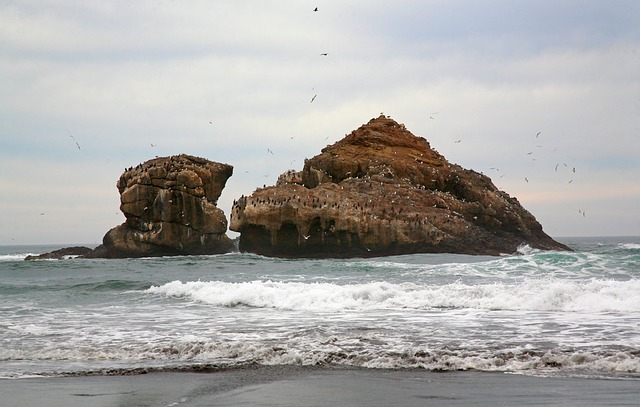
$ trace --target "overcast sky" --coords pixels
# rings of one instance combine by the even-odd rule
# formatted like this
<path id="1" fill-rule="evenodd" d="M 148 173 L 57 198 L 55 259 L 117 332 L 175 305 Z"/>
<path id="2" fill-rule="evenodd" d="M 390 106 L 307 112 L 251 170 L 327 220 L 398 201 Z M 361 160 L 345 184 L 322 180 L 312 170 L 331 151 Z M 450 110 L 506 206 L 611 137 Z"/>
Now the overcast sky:
<path id="1" fill-rule="evenodd" d="M 640 1 L 526 0 L 481 1 L 427 0 L 403 1 L 199 0 L 99 1 L 63 0 L 2 0 L 0 10 L 0 244 L 99 243 L 107 230 L 123 222 L 115 183 L 125 168 L 158 156 L 186 153 L 235 166 L 218 205 L 228 216 L 232 200 L 261 186 L 274 184 L 278 175 L 289 169 L 301 169 L 304 160 L 383 112 L 424 138 L 451 162 L 488 174 L 496 185 L 521 202 L 552 236 L 640 235 Z"/>

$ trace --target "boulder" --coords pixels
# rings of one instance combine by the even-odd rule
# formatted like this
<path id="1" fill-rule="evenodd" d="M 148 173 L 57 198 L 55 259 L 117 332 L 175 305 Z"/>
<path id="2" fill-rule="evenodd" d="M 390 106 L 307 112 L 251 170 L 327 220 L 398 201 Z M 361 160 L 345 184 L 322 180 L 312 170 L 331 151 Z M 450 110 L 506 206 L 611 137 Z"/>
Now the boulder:
<path id="1" fill-rule="evenodd" d="M 515 252 L 523 243 L 544 250 L 571 250 L 544 233 L 541 225 L 517 200 L 495 186 L 489 177 L 449 162 L 423 138 L 415 136 L 402 125 L 388 117 L 380 115 L 334 144 L 323 149 L 319 155 L 305 161 L 303 171 L 290 171 L 280 176 L 276 185 L 257 189 L 253 194 L 234 201 L 231 214 L 230 229 L 240 233 L 239 250 L 270 256 L 291 257 L 361 257 L 418 253 L 434 253 L 441 252 L 492 255 Z"/>
<path id="2" fill-rule="evenodd" d="M 201 158 L 183 154 L 175 156 L 155 158 L 137 166 L 126 169 L 117 182 L 121 203 L 120 208 L 126 218 L 126 222 L 107 232 L 103 239 L 103 243 L 85 257 L 106 258 L 139 257 L 173 255 L 206 254 L 215 254 L 231 251 L 233 243 L 226 235 L 227 221 L 223 211 L 215 206 L 228 178 L 232 175 L 233 169 L 231 165 L 217 163 Z"/>

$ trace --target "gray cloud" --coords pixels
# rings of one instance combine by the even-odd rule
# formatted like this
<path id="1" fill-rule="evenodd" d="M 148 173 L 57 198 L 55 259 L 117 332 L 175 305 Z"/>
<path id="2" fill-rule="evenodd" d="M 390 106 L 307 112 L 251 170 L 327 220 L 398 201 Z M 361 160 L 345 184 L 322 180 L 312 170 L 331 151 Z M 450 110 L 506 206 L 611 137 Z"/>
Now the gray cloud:
<path id="1" fill-rule="evenodd" d="M 25 243 L 98 241 L 107 229 L 119 222 L 115 181 L 124 168 L 156 156 L 186 152 L 235 165 L 235 170 L 219 205 L 228 213 L 231 200 L 265 183 L 272 184 L 282 171 L 303 166 L 301 162 L 381 112 L 392 115 L 454 162 L 489 174 L 497 185 L 518 198 L 553 235 L 638 234 L 640 218 L 633 209 L 640 204 L 640 192 L 633 181 L 640 169 L 640 76 L 640 43 L 636 2 L 486 2 L 454 1 L 352 2 L 324 1 L 318 13 L 299 1 L 178 2 L 169 0 L 144 2 L 19 1 L 0 5 L 0 86 L 6 96 L 0 100 L 0 186 L 13 191 L 11 201 L 0 202 L 0 244 L 18 240 Z M 39 213 L 45 211 L 50 227 L 44 228 Z M 577 217 L 577 209 L 585 210 L 591 217 Z M 75 214 L 85 211 L 88 217 L 80 222 Z M 79 152 L 69 134 L 83 147 Z"/>

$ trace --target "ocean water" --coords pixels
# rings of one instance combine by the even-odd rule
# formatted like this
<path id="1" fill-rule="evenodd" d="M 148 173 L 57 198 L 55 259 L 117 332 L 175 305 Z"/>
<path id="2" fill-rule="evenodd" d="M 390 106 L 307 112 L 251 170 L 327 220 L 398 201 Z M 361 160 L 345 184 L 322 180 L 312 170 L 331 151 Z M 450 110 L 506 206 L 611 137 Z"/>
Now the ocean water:
<path id="1" fill-rule="evenodd" d="M 613 377 L 640 380 L 640 237 L 606 238 L 559 238 L 575 252 L 551 252 L 522 247 L 517 254 L 497 257 L 442 254 L 424 254 L 365 259 L 282 259 L 239 253 L 221 255 L 114 260 L 79 259 L 24 261 L 25 256 L 52 250 L 61 246 L 0 246 L 0 378 L 70 375 L 125 374 L 140 371 L 183 371 L 240 367 L 248 364 L 279 365 L 351 366 L 375 369 L 407 368 L 507 372 L 542 376 Z"/>

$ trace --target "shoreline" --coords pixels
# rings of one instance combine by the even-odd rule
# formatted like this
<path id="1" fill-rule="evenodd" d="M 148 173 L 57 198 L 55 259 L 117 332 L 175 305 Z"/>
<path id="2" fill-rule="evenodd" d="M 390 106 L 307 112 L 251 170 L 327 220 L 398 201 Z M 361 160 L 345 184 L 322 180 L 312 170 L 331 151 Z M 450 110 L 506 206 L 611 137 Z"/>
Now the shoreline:
<path id="1" fill-rule="evenodd" d="M 430 405 L 467 406 L 472 405 L 558 405 L 569 406 L 610 405 L 629 406 L 637 404 L 638 378 L 604 378 L 544 377 L 494 372 L 468 371 L 430 371 L 417 369 L 403 370 L 290 366 L 249 366 L 237 369 L 224 369 L 199 372 L 154 372 L 130 375 L 104 375 L 45 377 L 0 380 L 0 388 L 4 406 L 104 406 L 297 406 L 377 406 L 400 405 L 407 407 Z"/>

